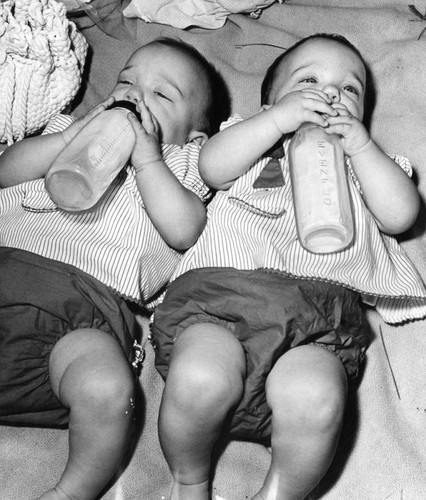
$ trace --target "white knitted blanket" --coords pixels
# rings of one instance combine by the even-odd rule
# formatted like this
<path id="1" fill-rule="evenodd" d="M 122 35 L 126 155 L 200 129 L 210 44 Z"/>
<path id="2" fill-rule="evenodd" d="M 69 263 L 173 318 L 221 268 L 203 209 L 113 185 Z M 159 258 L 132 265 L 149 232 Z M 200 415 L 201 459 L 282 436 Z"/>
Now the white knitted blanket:
<path id="1" fill-rule="evenodd" d="M 52 115 L 61 111 L 69 104 L 79 89 L 88 46 L 84 37 L 76 28 L 75 24 L 67 19 L 65 5 L 54 0 L 7 0 L 0 3 L 0 142 L 9 144 L 26 136 L 34 133 L 44 127 Z"/>

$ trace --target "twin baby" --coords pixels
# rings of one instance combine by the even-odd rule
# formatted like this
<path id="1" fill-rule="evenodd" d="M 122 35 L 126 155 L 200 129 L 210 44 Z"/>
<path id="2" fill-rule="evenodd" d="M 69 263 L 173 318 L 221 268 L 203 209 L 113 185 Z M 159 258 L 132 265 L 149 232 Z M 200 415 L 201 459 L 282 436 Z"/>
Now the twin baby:
<path id="1" fill-rule="evenodd" d="M 210 476 L 214 447 L 222 434 L 271 444 L 271 467 L 255 500 L 300 500 L 314 497 L 314 491 L 333 459 L 342 425 L 348 390 L 354 387 L 370 337 L 362 303 L 373 304 L 388 323 L 426 315 L 426 290 L 419 276 L 393 236 L 412 227 L 420 208 L 419 195 L 410 177 L 411 166 L 406 158 L 384 154 L 362 122 L 370 88 L 367 66 L 358 50 L 342 35 L 316 34 L 300 41 L 277 58 L 268 69 L 261 88 L 261 112 L 245 120 L 235 116 L 230 119 L 227 89 L 217 70 L 193 47 L 173 39 L 158 39 L 136 50 L 125 65 L 109 98 L 81 119 L 60 115 L 51 120 L 43 134 L 23 140 L 6 149 L 0 159 L 0 366 L 0 419 L 1 423 L 69 426 L 69 457 L 57 486 L 38 497 L 43 500 L 95 499 L 108 485 L 128 448 L 135 407 L 135 381 L 138 375 L 137 327 L 131 302 L 155 309 L 151 327 L 157 368 L 166 381 L 159 416 L 159 439 L 173 478 L 169 500 L 207 500 L 211 498 Z M 333 254 L 311 254 L 301 246 L 297 237 L 286 151 L 293 132 L 308 121 L 342 137 L 355 220 L 355 239 L 347 249 Z M 137 139 L 128 164 L 93 210 L 78 213 L 59 210 L 46 193 L 43 178 L 54 159 L 89 120 L 117 100 L 136 102 L 142 121 L 128 115 Z M 277 143 L 283 147 L 278 181 L 268 174 L 267 166 Z"/>

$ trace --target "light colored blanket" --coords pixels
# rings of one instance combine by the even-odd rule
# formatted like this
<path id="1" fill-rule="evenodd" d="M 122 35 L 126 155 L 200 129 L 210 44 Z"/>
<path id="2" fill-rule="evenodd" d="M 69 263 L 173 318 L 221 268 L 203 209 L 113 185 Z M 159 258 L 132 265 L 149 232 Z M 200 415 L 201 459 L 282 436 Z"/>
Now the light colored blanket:
<path id="1" fill-rule="evenodd" d="M 228 81 L 233 99 L 233 110 L 246 117 L 258 111 L 260 83 L 266 68 L 281 51 L 302 37 L 317 32 L 336 32 L 347 36 L 361 51 L 371 66 L 377 90 L 376 105 L 371 127 L 373 135 L 386 151 L 403 154 L 411 159 L 423 200 L 426 195 L 426 33 L 419 39 L 426 22 L 410 10 L 408 2 L 400 0 L 295 0 L 273 5 L 257 20 L 241 14 L 231 15 L 222 29 L 214 30 L 195 29 L 183 31 L 166 25 L 148 24 L 141 20 L 125 20 L 126 25 L 136 31 L 136 40 L 119 41 L 107 36 L 96 27 L 85 29 L 84 33 L 93 51 L 88 79 L 75 112 L 83 113 L 105 96 L 115 83 L 116 76 L 127 58 L 136 47 L 158 36 L 176 36 L 194 45 L 216 64 Z M 349 404 L 346 423 L 337 456 L 322 486 L 322 500 L 421 500 L 426 498 L 426 321 L 419 321 L 395 327 L 384 324 L 372 310 L 369 316 L 375 335 L 367 354 L 367 361 L 359 390 Z M 0 499 L 5 500 L 28 500 L 55 484 L 64 466 L 67 454 L 67 431 L 59 430 L 0 427 Z M 145 413 L 140 435 L 135 441 L 135 450 L 117 480 L 105 494 L 103 500 L 160 500 L 168 496 L 170 476 L 159 446 L 156 430 L 156 418 L 163 384 L 153 365 L 153 352 L 148 343 L 147 357 L 140 380 L 145 400 Z M 269 464 L 269 452 L 262 445 L 232 441 L 223 449 L 214 478 L 214 494 L 229 500 L 249 500 L 260 486 Z M 414 229 L 402 239 L 402 244 L 426 281 L 425 207 L 422 212 Z M 426 11 L 426 0 L 416 0 L 416 7 L 421 14 Z"/>

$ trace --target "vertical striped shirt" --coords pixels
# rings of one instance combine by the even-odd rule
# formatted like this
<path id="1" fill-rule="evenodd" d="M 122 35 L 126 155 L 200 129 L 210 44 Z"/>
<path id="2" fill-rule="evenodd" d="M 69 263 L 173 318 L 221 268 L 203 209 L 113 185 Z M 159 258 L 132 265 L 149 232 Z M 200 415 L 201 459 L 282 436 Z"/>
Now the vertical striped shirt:
<path id="1" fill-rule="evenodd" d="M 0 245 L 29 251 L 51 259 L 73 265 L 99 280 L 125 298 L 145 304 L 167 283 L 183 254 L 169 247 L 163 240 L 146 213 L 140 193 L 137 187 L 134 169 L 129 165 L 116 179 L 104 198 L 92 210 L 85 212 L 67 212 L 59 209 L 50 198 L 45 188 L 44 179 L 38 179 L 0 190 Z M 183 147 L 176 145 L 162 145 L 162 153 L 167 165 L 183 186 L 191 190 L 204 202 L 210 191 L 199 176 L 198 169 L 199 146 L 193 142 Z M 59 132 L 69 126 L 75 118 L 65 115 L 57 115 L 48 125 L 43 133 Z"/>
<path id="2" fill-rule="evenodd" d="M 208 208 L 208 220 L 206 228 L 196 244 L 189 250 L 173 275 L 173 279 L 191 269 L 205 267 L 232 267 L 243 270 L 264 269 L 274 272 L 281 272 L 294 277 L 327 281 L 360 292 L 364 302 L 374 305 L 384 320 L 390 323 L 398 323 L 408 319 L 420 318 L 426 316 L 426 289 L 419 274 L 395 238 L 380 232 L 373 217 L 364 204 L 359 184 L 354 175 L 348 158 L 349 185 L 353 203 L 355 226 L 355 237 L 351 245 L 343 251 L 327 254 L 316 254 L 306 251 L 301 245 L 297 235 L 287 155 L 279 161 L 284 180 L 283 185 L 272 187 L 254 187 L 255 182 L 268 162 L 269 157 L 262 157 L 226 191 L 218 191 Z M 407 159 L 397 156 L 394 160 L 410 175 L 411 166 Z M 234 117 L 227 121 L 226 126 L 239 121 L 239 117 Z M 288 150 L 289 140 L 284 142 L 284 151 Z"/>

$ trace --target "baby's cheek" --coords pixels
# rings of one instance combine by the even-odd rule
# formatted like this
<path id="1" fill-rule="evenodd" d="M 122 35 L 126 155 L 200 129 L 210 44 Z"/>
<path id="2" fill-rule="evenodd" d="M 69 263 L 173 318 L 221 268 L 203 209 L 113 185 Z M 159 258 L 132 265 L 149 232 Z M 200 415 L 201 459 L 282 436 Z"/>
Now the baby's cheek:
<path id="1" fill-rule="evenodd" d="M 120 90 L 112 89 L 114 90 L 110 93 L 110 97 L 114 97 L 115 101 L 122 100 L 124 100 L 124 92 Z"/>
<path id="2" fill-rule="evenodd" d="M 361 104 L 354 102 L 350 102 L 347 106 L 350 113 L 355 117 L 362 121 L 364 111 L 364 107 L 362 103 Z"/>

